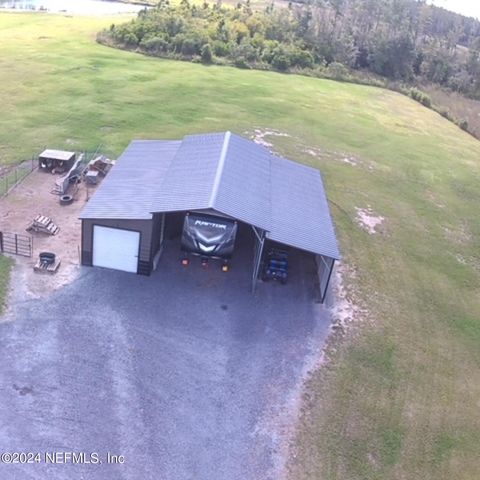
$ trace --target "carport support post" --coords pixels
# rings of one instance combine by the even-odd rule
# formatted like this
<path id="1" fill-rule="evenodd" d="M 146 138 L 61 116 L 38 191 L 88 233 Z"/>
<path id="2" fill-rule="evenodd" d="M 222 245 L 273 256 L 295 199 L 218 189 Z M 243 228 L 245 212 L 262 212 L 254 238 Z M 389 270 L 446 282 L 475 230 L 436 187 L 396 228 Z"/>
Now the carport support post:
<path id="1" fill-rule="evenodd" d="M 263 250 L 265 239 L 265 232 L 259 233 L 256 228 L 252 226 L 252 228 L 255 234 L 257 241 L 255 245 L 254 266 L 252 280 L 252 293 L 255 293 L 256 288 L 256 284 L 258 277 Z"/>
<path id="2" fill-rule="evenodd" d="M 167 214 L 163 213 L 161 218 L 160 237 L 160 249 L 164 250 L 163 249 L 164 236 L 165 230 L 165 225 L 166 215 Z"/>
<path id="3" fill-rule="evenodd" d="M 335 264 L 335 260 L 333 259 L 332 258 L 332 263 L 330 268 L 329 271 L 328 276 L 325 287 L 322 292 L 321 284 L 320 283 L 321 297 L 321 303 L 323 304 L 325 301 L 328 289 Z M 326 262 L 322 258 L 322 261 Z"/>

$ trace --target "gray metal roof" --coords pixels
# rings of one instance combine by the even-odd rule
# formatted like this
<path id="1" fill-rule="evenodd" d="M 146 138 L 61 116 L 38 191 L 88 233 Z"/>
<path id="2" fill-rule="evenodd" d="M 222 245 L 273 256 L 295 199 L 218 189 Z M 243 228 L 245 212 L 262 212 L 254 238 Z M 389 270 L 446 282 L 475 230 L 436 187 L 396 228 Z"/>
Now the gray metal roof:
<path id="1" fill-rule="evenodd" d="M 338 247 L 320 172 L 315 169 L 278 157 L 274 157 L 271 162 L 272 170 L 272 184 L 271 193 L 272 215 L 271 227 L 267 233 L 267 237 L 275 241 L 336 259 L 340 258 Z"/>
<path id="2" fill-rule="evenodd" d="M 271 185 L 271 165 L 272 155 L 266 148 L 246 139 L 232 134 L 228 139 L 228 147 L 218 184 L 212 204 L 212 208 L 255 226 L 270 231 L 272 218 Z"/>
<path id="3" fill-rule="evenodd" d="M 118 159 L 106 178 L 100 185 L 81 213 L 80 218 L 85 219 L 152 219 L 152 193 L 162 182 L 166 172 L 180 145 L 181 141 L 165 141 L 137 140 L 132 142 Z"/>
<path id="4" fill-rule="evenodd" d="M 70 160 L 71 158 L 75 156 L 75 152 L 51 149 L 46 149 L 38 156 L 42 158 L 55 160 L 66 161 Z"/>
<path id="5" fill-rule="evenodd" d="M 337 243 L 320 173 L 315 169 L 273 155 L 263 146 L 228 132 L 186 136 L 181 142 L 165 141 L 136 141 L 132 142 L 84 209 L 80 218 L 148 219 L 155 212 L 165 212 L 212 209 L 267 231 L 267 238 L 301 249 L 336 259 L 340 258 Z"/>
<path id="6" fill-rule="evenodd" d="M 219 167 L 220 159 L 225 141 L 226 133 L 216 133 L 203 135 L 193 135 L 184 137 L 174 159 L 165 173 L 161 187 L 152 192 L 153 197 L 152 201 L 153 211 L 162 212 L 191 210 L 209 208 L 211 204 L 211 198 L 212 190 Z"/>

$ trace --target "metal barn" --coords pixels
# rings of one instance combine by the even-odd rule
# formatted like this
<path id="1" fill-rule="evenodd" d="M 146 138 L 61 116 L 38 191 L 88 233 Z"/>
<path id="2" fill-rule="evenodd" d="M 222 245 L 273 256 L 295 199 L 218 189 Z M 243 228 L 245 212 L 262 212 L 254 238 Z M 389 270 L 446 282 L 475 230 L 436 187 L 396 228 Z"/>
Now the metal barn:
<path id="1" fill-rule="evenodd" d="M 338 247 L 320 172 L 304 165 L 276 156 L 264 147 L 230 132 L 186 136 L 180 141 L 144 140 L 132 141 L 81 213 L 82 239 L 81 256 L 83 265 L 102 267 L 149 275 L 158 265 L 163 249 L 166 229 L 187 212 L 201 212 L 234 219 L 250 228 L 254 236 L 254 248 L 252 254 L 252 290 L 258 280 L 266 241 L 311 253 L 315 257 L 319 276 L 320 299 L 324 300 L 335 261 L 340 258 Z"/>

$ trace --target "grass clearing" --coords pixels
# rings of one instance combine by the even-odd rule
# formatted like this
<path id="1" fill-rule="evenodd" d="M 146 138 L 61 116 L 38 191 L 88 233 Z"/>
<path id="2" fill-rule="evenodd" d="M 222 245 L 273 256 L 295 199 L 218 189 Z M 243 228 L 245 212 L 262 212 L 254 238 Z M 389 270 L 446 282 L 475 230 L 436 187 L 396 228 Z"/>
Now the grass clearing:
<path id="1" fill-rule="evenodd" d="M 370 313 L 369 320 L 353 330 L 330 353 L 330 365 L 311 376 L 295 456 L 290 465 L 291 479 L 378 479 L 467 480 L 477 478 L 480 467 L 480 419 L 478 412 L 480 393 L 480 226 L 479 215 L 480 143 L 434 112 L 401 95 L 386 90 L 298 76 L 160 60 L 96 45 L 95 33 L 116 19 L 1 13 L 0 18 L 0 75 L 2 110 L 0 121 L 0 164 L 19 162 L 44 147 L 91 150 L 101 143 L 107 153 L 119 154 L 132 138 L 178 138 L 187 133 L 229 129 L 240 134 L 258 127 L 288 133 L 289 137 L 268 137 L 277 152 L 322 169 L 346 263 L 356 268 L 356 278 L 345 279 L 356 296 L 363 299 Z M 386 220 L 370 235 L 355 222 L 356 208 L 371 209 Z M 354 155 L 355 165 L 341 160 Z"/>
<path id="2" fill-rule="evenodd" d="M 13 261 L 11 259 L 0 254 L 0 315 L 4 311 L 5 303 L 4 303 L 8 293 L 10 273 L 10 271 L 13 265 Z"/>

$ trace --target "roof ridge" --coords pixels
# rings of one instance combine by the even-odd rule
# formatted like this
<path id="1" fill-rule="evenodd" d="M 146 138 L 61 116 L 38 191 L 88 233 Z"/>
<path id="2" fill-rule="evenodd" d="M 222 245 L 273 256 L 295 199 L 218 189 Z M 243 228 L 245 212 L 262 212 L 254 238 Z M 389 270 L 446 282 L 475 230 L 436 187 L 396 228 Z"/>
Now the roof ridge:
<path id="1" fill-rule="evenodd" d="M 224 139 L 216 172 L 209 201 L 209 205 L 212 209 L 214 207 L 216 198 L 217 197 L 224 168 L 229 145 L 231 137 L 231 131 L 226 131 L 224 135 Z"/>

